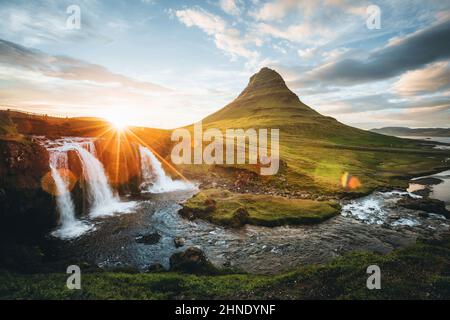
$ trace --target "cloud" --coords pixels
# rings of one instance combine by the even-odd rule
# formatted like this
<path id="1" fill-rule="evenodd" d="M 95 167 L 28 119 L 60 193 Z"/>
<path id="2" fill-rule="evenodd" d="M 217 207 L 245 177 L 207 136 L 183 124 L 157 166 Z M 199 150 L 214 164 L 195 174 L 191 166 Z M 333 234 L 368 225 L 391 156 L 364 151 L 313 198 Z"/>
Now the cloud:
<path id="1" fill-rule="evenodd" d="M 323 38 L 327 38 L 328 36 L 332 36 L 326 28 L 319 27 L 315 28 L 312 24 L 304 23 L 291 25 L 287 28 L 283 27 L 279 27 L 266 23 L 260 23 L 255 26 L 256 33 L 286 40 L 293 42 L 302 43 L 312 43 L 316 44 L 321 43 Z"/>
<path id="2" fill-rule="evenodd" d="M 398 81 L 394 85 L 394 90 L 401 95 L 406 96 L 428 93 L 434 93 L 441 90 L 450 88 L 450 64 L 449 60 L 444 62 L 438 62 L 427 66 L 419 70 L 409 71 L 402 75 Z"/>
<path id="3" fill-rule="evenodd" d="M 336 11 L 340 11 L 336 17 L 338 20 L 333 22 L 342 22 L 342 13 L 346 13 L 351 15 L 366 16 L 366 6 L 355 6 L 351 1 L 341 0 L 325 0 L 309 1 L 287 0 L 275 0 L 264 4 L 256 9 L 250 12 L 250 15 L 258 21 L 270 22 L 275 21 L 280 21 L 291 13 L 298 15 L 300 13 L 303 15 L 304 21 L 318 18 L 325 17 L 321 22 L 327 23 L 327 18 L 330 18 Z"/>
<path id="4" fill-rule="evenodd" d="M 314 56 L 316 51 L 316 48 L 307 48 L 303 50 L 301 49 L 298 50 L 298 54 L 301 58 L 308 59 Z"/>
<path id="5" fill-rule="evenodd" d="M 63 80 L 78 81 L 86 81 L 102 85 L 117 85 L 132 89 L 154 92 L 168 91 L 168 89 L 158 85 L 147 82 L 142 82 L 110 71 L 104 67 L 99 65 L 68 57 L 62 56 L 51 55 L 16 44 L 11 42 L 0 39 L 0 64 L 7 65 L 39 73 L 46 77 L 58 78 Z"/>
<path id="6" fill-rule="evenodd" d="M 130 77 L 113 72 L 102 66 L 69 57 L 53 55 L 0 39 L 0 108 L 16 108 L 29 111 L 65 116 L 95 116 L 106 117 L 112 113 L 120 115 L 126 121 L 132 124 L 166 128 L 173 128 L 195 122 L 204 117 L 217 107 L 223 105 L 232 98 L 228 92 L 214 92 L 205 86 L 199 86 L 198 83 L 192 84 L 193 88 L 172 90 L 149 82 L 140 81 Z M 218 77 L 210 78 L 203 80 L 208 84 L 218 81 Z M 229 83 L 236 83 L 236 74 L 234 74 Z"/>
<path id="7" fill-rule="evenodd" d="M 229 27 L 225 20 L 218 16 L 201 9 L 186 9 L 184 10 L 177 10 L 175 14 L 179 21 L 189 27 L 193 27 L 194 26 L 199 28 L 209 35 L 214 37 L 214 40 L 217 47 L 229 54 L 232 58 L 243 57 L 250 59 L 255 59 L 259 57 L 259 54 L 255 51 L 248 49 L 247 46 L 251 44 L 258 45 L 260 41 L 256 38 L 252 37 L 243 37 L 238 29 Z"/>
<path id="8" fill-rule="evenodd" d="M 311 71 L 308 75 L 311 79 L 342 84 L 355 84 L 365 82 L 376 81 L 390 78 L 398 75 L 404 72 L 418 68 L 430 63 L 445 59 L 450 57 L 450 41 L 445 41 L 445 39 L 450 39 L 450 19 L 413 33 L 407 36 L 390 41 L 388 45 L 380 49 L 373 51 L 366 60 L 346 59 L 335 62 L 329 63 Z"/>
<path id="9" fill-rule="evenodd" d="M 261 21 L 271 21 L 283 19 L 290 9 L 294 7 L 298 4 L 295 0 L 278 0 L 272 2 L 266 3 L 261 7 L 257 10 L 251 13 L 254 18 Z"/>
<path id="10" fill-rule="evenodd" d="M 240 13 L 241 12 L 240 9 L 237 4 L 237 0 L 220 0 L 220 6 L 224 12 L 234 16 L 238 16 Z"/>
<path id="11" fill-rule="evenodd" d="M 396 101 L 395 96 L 390 94 L 380 94 L 378 95 L 370 95 L 347 99 L 335 100 L 327 101 L 320 105 L 315 105 L 318 111 L 324 114 L 330 115 L 345 123 L 355 126 L 368 129 L 376 127 L 387 126 L 437 127 L 438 126 L 447 127 L 450 122 L 450 103 L 447 97 L 443 96 L 417 100 L 408 100 Z"/>
<path id="12" fill-rule="evenodd" d="M 108 17 L 99 17 L 98 13 L 102 12 L 97 1 L 80 0 L 75 4 L 80 6 L 81 10 L 81 29 L 70 29 L 66 27 L 66 21 L 69 15 L 66 11 L 67 7 L 74 4 L 71 0 L 53 1 L 43 1 L 37 2 L 18 0 L 17 1 L 1 2 L 2 10 L 0 10 L 0 38 L 13 39 L 16 41 L 28 46 L 35 46 L 40 44 L 61 42 L 62 43 L 78 41 L 93 41 L 112 42 L 111 38 L 107 30 L 103 30 L 96 22 L 103 18 L 104 23 L 101 25 L 106 27 L 125 26 L 125 22 L 120 20 L 116 21 Z"/>

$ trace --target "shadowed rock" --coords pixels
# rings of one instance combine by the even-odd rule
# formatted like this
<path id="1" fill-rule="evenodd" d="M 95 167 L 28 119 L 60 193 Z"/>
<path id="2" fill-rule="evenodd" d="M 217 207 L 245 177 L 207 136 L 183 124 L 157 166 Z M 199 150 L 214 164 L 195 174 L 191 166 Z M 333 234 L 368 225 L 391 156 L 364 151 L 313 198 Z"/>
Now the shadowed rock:
<path id="1" fill-rule="evenodd" d="M 159 242 L 161 236 L 156 232 L 150 234 L 136 237 L 136 242 L 148 245 L 153 245 Z"/>
<path id="2" fill-rule="evenodd" d="M 207 260 L 206 256 L 202 250 L 198 248 L 194 247 L 189 247 L 183 252 L 178 252 L 173 254 L 170 258 L 170 270 L 188 273 L 196 273 L 209 274 L 214 273 L 218 270 Z"/>
<path id="3" fill-rule="evenodd" d="M 450 212 L 447 210 L 444 202 L 439 200 L 426 198 L 414 199 L 416 198 L 406 198 L 398 201 L 397 204 L 406 208 L 410 209 L 423 211 L 431 213 L 439 214 L 444 215 L 447 219 L 450 218 Z"/>

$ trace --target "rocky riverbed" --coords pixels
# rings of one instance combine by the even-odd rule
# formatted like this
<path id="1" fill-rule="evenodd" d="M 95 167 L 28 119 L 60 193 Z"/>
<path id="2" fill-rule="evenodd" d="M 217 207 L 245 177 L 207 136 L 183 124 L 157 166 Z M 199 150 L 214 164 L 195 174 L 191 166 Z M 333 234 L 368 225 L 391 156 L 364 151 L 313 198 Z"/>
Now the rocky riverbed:
<path id="1" fill-rule="evenodd" d="M 396 248 L 414 244 L 418 237 L 429 238 L 436 238 L 449 229 L 449 221 L 442 215 L 399 206 L 398 202 L 405 199 L 417 199 L 421 197 L 404 191 L 377 192 L 362 198 L 343 201 L 342 214 L 317 225 L 305 226 L 288 226 L 272 228 L 252 226 L 248 226 L 238 229 L 220 227 L 201 220 L 189 221 L 179 216 L 180 203 L 193 195 L 194 191 L 159 194 L 148 194 L 138 199 L 127 199 L 140 202 L 134 212 L 94 220 L 95 230 L 76 239 L 69 241 L 51 239 L 52 260 L 64 264 L 83 263 L 96 268 L 134 268 L 144 271 L 158 264 L 168 270 L 170 257 L 175 253 L 183 251 L 190 246 L 195 246 L 204 251 L 208 259 L 217 267 L 229 267 L 253 273 L 270 274 L 289 270 L 300 265 L 327 262 L 350 251 L 366 250 L 386 253 Z"/>

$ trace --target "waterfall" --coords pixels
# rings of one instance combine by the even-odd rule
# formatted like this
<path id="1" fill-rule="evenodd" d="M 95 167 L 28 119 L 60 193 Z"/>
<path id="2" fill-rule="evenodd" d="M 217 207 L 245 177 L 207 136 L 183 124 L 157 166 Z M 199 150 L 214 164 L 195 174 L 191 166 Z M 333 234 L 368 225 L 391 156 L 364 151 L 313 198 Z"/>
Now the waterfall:
<path id="1" fill-rule="evenodd" d="M 111 215 L 118 212 L 123 213 L 129 212 L 131 208 L 135 206 L 136 202 L 121 202 L 118 196 L 114 195 L 113 191 L 109 184 L 105 170 L 102 164 L 97 158 L 97 154 L 94 142 L 90 139 L 80 138 L 65 138 L 52 141 L 43 141 L 51 155 L 51 160 L 53 168 L 58 169 L 60 168 L 69 169 L 68 160 L 68 153 L 71 149 L 78 154 L 81 164 L 84 179 L 86 183 L 87 194 L 87 198 L 90 208 L 89 215 L 94 218 L 98 217 Z M 74 207 L 69 191 L 63 193 L 63 196 L 57 196 L 57 204 L 61 217 L 67 217 L 72 216 L 75 220 Z M 56 184 L 58 179 L 58 170 L 51 170 Z M 67 185 L 59 184 L 61 188 L 67 189 Z M 70 222 L 68 217 L 66 222 Z"/>
<path id="2" fill-rule="evenodd" d="M 97 217 L 111 215 L 117 212 L 128 212 L 131 207 L 134 206 L 135 202 L 120 202 L 118 196 L 114 195 L 107 178 L 105 170 L 101 162 L 96 157 L 96 150 L 93 142 L 86 142 L 82 144 L 73 144 L 66 146 L 69 148 L 77 152 L 81 161 L 84 178 L 85 178 L 88 190 L 88 200 L 91 206 L 90 215 L 92 217 Z"/>
<path id="3" fill-rule="evenodd" d="M 101 163 L 94 155 L 93 149 L 89 148 L 87 151 L 82 145 L 73 145 L 72 148 L 78 153 L 82 166 L 83 174 L 87 184 L 88 192 L 88 200 L 91 206 L 91 215 L 96 216 L 101 215 L 101 211 L 108 207 L 112 206 L 118 200 L 113 194 L 112 190 L 109 185 L 108 182 L 103 165 Z"/>
<path id="4" fill-rule="evenodd" d="M 60 227 L 52 235 L 65 239 L 75 238 L 89 230 L 91 226 L 77 219 L 76 220 L 74 205 L 70 194 L 68 177 L 62 177 L 58 169 L 68 169 L 68 158 L 67 153 L 54 150 L 50 153 L 50 165 L 52 178 L 54 179 L 56 190 L 56 202 L 60 220 Z"/>
<path id="5" fill-rule="evenodd" d="M 142 182 L 141 188 L 143 192 L 158 193 L 171 192 L 175 191 L 188 190 L 195 188 L 193 184 L 179 180 L 174 180 L 166 174 L 162 167 L 161 163 L 156 157 L 147 147 L 139 146 L 140 155 L 141 161 L 141 171 L 143 183 Z"/>

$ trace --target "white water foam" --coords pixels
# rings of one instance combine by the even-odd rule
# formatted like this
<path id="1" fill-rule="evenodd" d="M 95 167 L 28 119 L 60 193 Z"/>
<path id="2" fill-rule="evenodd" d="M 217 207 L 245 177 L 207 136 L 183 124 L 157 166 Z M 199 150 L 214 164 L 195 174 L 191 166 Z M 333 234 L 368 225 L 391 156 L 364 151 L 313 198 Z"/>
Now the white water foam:
<path id="1" fill-rule="evenodd" d="M 63 169 L 68 167 L 68 162 L 67 153 L 63 152 L 53 151 L 50 155 L 50 165 L 52 178 L 54 179 L 57 193 L 56 200 L 57 208 L 59 215 L 59 221 L 60 225 L 58 229 L 52 233 L 53 236 L 65 239 L 71 239 L 76 238 L 93 228 L 92 225 L 90 225 L 85 222 L 78 220 L 75 215 L 75 211 L 69 188 L 69 181 L 66 181 L 59 173 L 58 169 L 63 168 Z"/>
<path id="2" fill-rule="evenodd" d="M 93 218 L 112 215 L 116 213 L 130 213 L 137 202 L 121 202 L 118 196 L 113 193 L 108 181 L 105 170 L 102 164 L 97 158 L 97 153 L 93 141 L 91 140 L 76 138 L 66 138 L 57 141 L 51 142 L 50 152 L 55 152 L 67 154 L 68 150 L 73 150 L 77 152 L 82 165 L 83 175 L 86 182 L 88 201 L 91 208 L 89 214 Z M 68 164 L 65 164 L 65 168 L 68 168 Z"/>
<path id="3" fill-rule="evenodd" d="M 194 184 L 180 180 L 173 180 L 171 177 L 167 176 L 162 167 L 161 163 L 151 151 L 147 147 L 139 146 L 141 161 L 141 172 L 143 181 L 141 188 L 143 192 L 156 193 L 161 193 L 178 191 L 187 190 L 192 190 L 196 188 Z"/>

